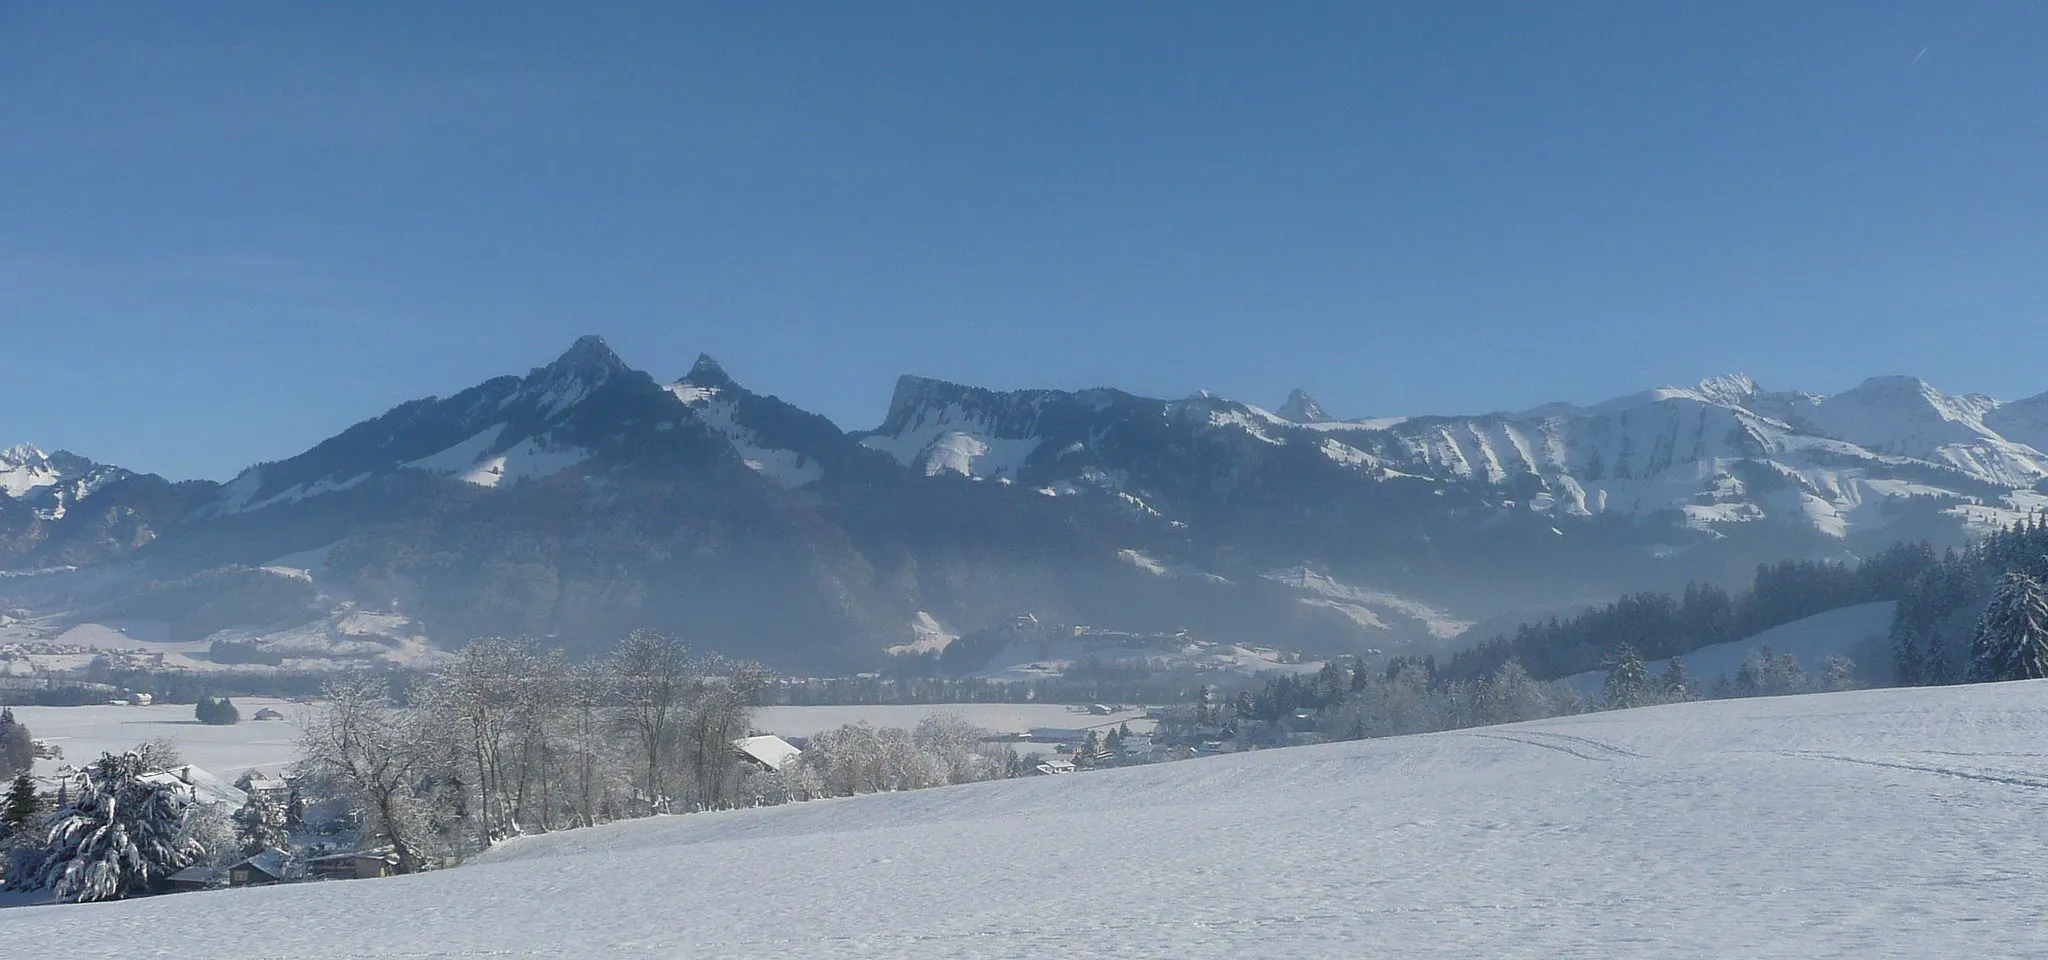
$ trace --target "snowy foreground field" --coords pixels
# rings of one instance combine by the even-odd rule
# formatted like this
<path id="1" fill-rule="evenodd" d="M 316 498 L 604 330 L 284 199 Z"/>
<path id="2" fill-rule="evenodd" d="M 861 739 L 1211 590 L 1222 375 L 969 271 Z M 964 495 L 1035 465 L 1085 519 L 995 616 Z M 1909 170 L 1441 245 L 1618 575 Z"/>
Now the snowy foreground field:
<path id="1" fill-rule="evenodd" d="M 2048 682 L 1687 704 L 1415 737 L 1246 754 L 1107 772 L 635 822 L 515 841 L 460 869 L 412 877 L 187 894 L 121 903 L 0 910 L 0 940 L 8 957 L 85 959 L 154 956 L 243 958 L 1098 957 L 1971 957 L 2048 955 Z"/>

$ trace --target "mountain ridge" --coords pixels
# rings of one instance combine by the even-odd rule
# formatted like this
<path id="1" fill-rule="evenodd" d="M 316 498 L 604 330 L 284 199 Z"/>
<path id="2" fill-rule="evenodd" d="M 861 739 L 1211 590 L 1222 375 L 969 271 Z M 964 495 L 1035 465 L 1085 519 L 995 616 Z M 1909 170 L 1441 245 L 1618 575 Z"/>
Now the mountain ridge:
<path id="1" fill-rule="evenodd" d="M 600 337 L 586 336 L 541 367 L 392 407 L 290 457 L 249 467 L 225 483 L 179 483 L 22 446 L 0 453 L 0 569 L 135 562 L 154 581 L 322 550 L 335 601 L 411 611 L 444 641 L 479 632 L 521 632 L 595 645 L 597 633 L 651 624 L 715 635 L 710 641 L 794 666 L 868 664 L 935 620 L 967 633 L 1029 612 L 1054 621 L 1163 634 L 1193 626 L 1228 640 L 1273 640 L 1328 651 L 1442 642 L 1442 622 L 1479 620 L 1500 610 L 1736 574 L 1767 558 L 1850 555 L 1900 537 L 1950 542 L 2048 506 L 2048 456 L 2026 438 L 2048 441 L 2048 393 L 2014 402 L 1945 393 L 1914 377 L 1875 377 L 1837 395 L 1767 390 L 1742 374 L 1638 392 L 1591 405 L 1549 404 L 1519 412 L 1337 420 L 1300 389 L 1277 412 L 1204 392 L 1173 400 L 1109 389 L 1001 391 L 910 374 L 899 378 L 881 424 L 858 432 L 741 384 L 707 354 L 669 383 L 628 366 Z M 107 598 L 79 586 L 63 602 L 78 610 Z"/>

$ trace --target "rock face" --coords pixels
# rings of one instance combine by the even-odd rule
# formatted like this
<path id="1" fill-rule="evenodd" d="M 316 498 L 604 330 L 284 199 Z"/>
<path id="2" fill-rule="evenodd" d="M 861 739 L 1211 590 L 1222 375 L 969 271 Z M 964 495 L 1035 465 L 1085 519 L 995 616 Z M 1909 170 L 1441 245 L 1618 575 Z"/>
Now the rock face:
<path id="1" fill-rule="evenodd" d="M 399 623 L 447 645 L 484 633 L 526 633 L 593 650 L 630 628 L 650 625 L 799 672 L 872 666 L 891 648 L 926 651 L 1030 613 L 1047 623 L 1329 651 L 1441 643 L 1473 620 L 1637 589 L 1744 576 L 1756 562 L 1790 556 L 1849 555 L 1907 537 L 1947 541 L 2048 506 L 2048 394 L 2015 403 L 1946 394 L 1916 379 L 1885 376 L 1835 396 L 1766 391 L 1740 375 L 1583 406 L 1553 405 L 1517 413 L 1338 421 L 1298 389 L 1276 413 L 1205 393 L 1170 401 L 1110 390 L 1001 392 L 906 375 L 879 428 L 859 433 L 741 385 L 708 356 L 667 384 L 627 366 L 597 337 L 583 337 L 551 364 L 394 408 L 286 460 L 253 466 L 225 484 L 177 483 L 23 445 L 0 454 L 0 602 L 79 617 L 146 608 L 184 637 L 233 626 L 237 644 L 268 629 L 318 632 L 292 621 Z M 204 596 L 203 615 L 162 598 Z M 279 585 L 251 570 L 299 578 L 313 587 Z"/>

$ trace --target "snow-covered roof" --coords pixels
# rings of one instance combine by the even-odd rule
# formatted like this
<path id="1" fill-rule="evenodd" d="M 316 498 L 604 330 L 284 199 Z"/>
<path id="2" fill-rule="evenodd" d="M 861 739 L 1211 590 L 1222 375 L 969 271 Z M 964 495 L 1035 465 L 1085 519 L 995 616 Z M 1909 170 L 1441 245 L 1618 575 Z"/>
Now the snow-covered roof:
<path id="1" fill-rule="evenodd" d="M 786 764 L 800 756 L 801 750 L 779 737 L 772 735 L 762 735 L 740 739 L 734 744 L 741 752 L 772 770 L 780 770 Z"/>
<path id="2" fill-rule="evenodd" d="M 281 850 L 271 849 L 257 854 L 235 864 L 236 867 L 247 866 L 257 869 L 274 878 L 282 879 L 285 875 L 285 864 L 288 856 Z"/>
<path id="3" fill-rule="evenodd" d="M 221 871 L 212 866 L 191 866 L 173 874 L 167 879 L 176 882 L 205 883 L 211 883 L 220 877 Z"/>
<path id="4" fill-rule="evenodd" d="M 194 765 L 182 765 L 171 769 L 145 773 L 139 778 L 145 782 L 184 787 L 196 802 L 223 805 L 236 810 L 248 803 L 248 794 L 209 772 Z"/>

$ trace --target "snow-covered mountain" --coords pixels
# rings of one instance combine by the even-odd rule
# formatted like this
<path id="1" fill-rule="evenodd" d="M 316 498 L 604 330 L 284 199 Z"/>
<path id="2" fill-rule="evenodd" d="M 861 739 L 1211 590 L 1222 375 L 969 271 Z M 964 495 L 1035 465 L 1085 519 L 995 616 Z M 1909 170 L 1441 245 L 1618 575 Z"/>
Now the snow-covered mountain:
<path id="1" fill-rule="evenodd" d="M 323 550 L 322 599 L 335 611 L 403 615 L 444 641 L 481 633 L 531 633 L 594 645 L 631 626 L 659 625 L 800 669 L 871 662 L 888 649 L 926 652 L 1029 613 L 1051 623 L 1154 636 L 1189 630 L 1217 642 L 1326 651 L 1442 644 L 1463 625 L 1505 612 L 1748 574 L 1756 563 L 1796 556 L 1848 556 L 1908 537 L 1946 543 L 2048 506 L 2048 394 L 2016 402 L 1946 394 L 1919 380 L 1886 376 L 1833 396 L 1766 390 L 1742 375 L 1647 391 L 1605 402 L 1486 414 L 1337 420 L 1299 389 L 1276 412 L 1204 392 L 1171 401 L 1111 389 L 997 391 L 906 375 L 877 429 L 856 432 L 741 384 L 707 356 L 669 383 L 630 368 L 597 337 L 584 337 L 544 367 L 401 405 L 283 460 L 252 466 L 226 484 L 179 484 L 25 446 L 0 453 L 0 570 L 135 561 L 119 578 L 98 573 L 67 593 L 45 577 L 36 589 L 98 610 L 119 608 L 108 583 L 179 584 L 200 576 L 209 614 L 180 629 L 213 628 L 225 615 L 210 571 L 264 569 L 279 558 Z M 303 623 L 225 624 L 287 633 Z"/>
<path id="2" fill-rule="evenodd" d="M 2048 439 L 2048 397 L 2006 404 L 1978 395 L 1952 397 L 1917 379 L 1881 376 L 1836 396 L 1766 391 L 1739 374 L 1678 388 L 1662 388 L 1588 407 L 1555 404 L 1519 413 L 1335 421 L 1298 389 L 1279 415 L 1204 394 L 1177 402 L 1144 400 L 1113 391 L 996 393 L 905 377 L 883 426 L 862 441 L 923 473 L 1012 480 L 1058 493 L 1085 486 L 1106 489 L 1172 516 L 1197 492 L 1184 488 L 1192 470 L 1208 469 L 1220 495 L 1275 467 L 1296 490 L 1331 476 L 1315 459 L 1334 464 L 1353 487 L 1416 480 L 1471 490 L 1492 508 L 1560 519 L 1616 515 L 1725 537 L 1741 525 L 1778 522 L 1837 539 L 1885 529 L 1908 501 L 1922 500 L 1962 524 L 2007 521 L 2044 505 L 2035 488 L 2048 476 L 2048 456 L 2028 441 Z"/>
<path id="3" fill-rule="evenodd" d="M 315 960 L 395 956 L 651 960 L 675 956 L 849 958 L 1586 958 L 2037 957 L 2048 951 L 2040 793 L 2047 781 L 2048 681 L 1699 702 L 1440 733 L 1230 755 L 1078 775 L 1002 781 L 741 810 L 648 818 L 512 839 L 457 868 L 397 878 L 252 887 L 85 905 L 0 909 L 0 940 L 18 957 L 129 960 L 176 932 L 182 954 Z M 1059 839 L 1080 825 L 1090 838 L 1084 854 Z"/>
<path id="4" fill-rule="evenodd" d="M 158 477 L 138 474 L 61 450 L 47 454 L 31 444 L 18 444 L 0 451 L 0 569 L 31 569 L 82 564 L 119 557 L 154 540 L 166 525 L 175 522 L 210 485 L 172 484 Z"/>

